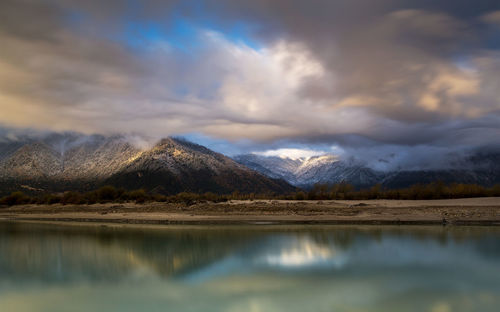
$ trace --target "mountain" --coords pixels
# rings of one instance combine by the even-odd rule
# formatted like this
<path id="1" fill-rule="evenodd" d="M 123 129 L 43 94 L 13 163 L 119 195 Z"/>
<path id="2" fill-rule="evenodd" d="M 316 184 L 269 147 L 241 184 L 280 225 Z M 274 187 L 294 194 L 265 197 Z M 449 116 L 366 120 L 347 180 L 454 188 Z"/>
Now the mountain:
<path id="1" fill-rule="evenodd" d="M 247 154 L 241 155 L 232 158 L 237 162 L 247 167 L 273 178 L 277 179 L 281 178 L 290 182 L 291 183 L 296 184 L 297 180 L 295 177 L 295 172 L 302 162 L 300 159 L 282 158 L 274 156 L 267 157 L 263 156 L 259 156 L 254 154 Z"/>
<path id="2" fill-rule="evenodd" d="M 339 157 L 328 155 L 312 157 L 303 160 L 303 163 L 297 168 L 296 175 L 300 185 L 305 186 L 309 186 L 318 183 L 331 183 L 335 184 L 347 181 L 352 184 L 360 188 L 370 186 L 377 183 L 380 178 L 380 173 L 353 161 L 343 161 L 338 158 Z"/>
<path id="3" fill-rule="evenodd" d="M 379 183 L 389 188 L 407 187 L 418 183 L 423 184 L 439 181 L 446 183 L 455 183 L 474 184 L 486 186 L 492 186 L 496 184 L 500 184 L 500 153 L 495 150 L 478 150 L 468 156 L 464 156 L 459 162 L 451 163 L 449 168 L 442 169 L 404 170 L 399 170 L 389 171 L 384 174 L 384 178 Z"/>
<path id="4" fill-rule="evenodd" d="M 449 183 L 463 183 L 490 186 L 500 183 L 500 153 L 479 151 L 471 156 L 463 158 L 460 163 L 454 163 L 450 168 L 442 169 L 408 170 L 404 168 L 382 171 L 373 169 L 363 163 L 352 158 L 345 160 L 333 155 L 326 155 L 295 159 L 273 156 L 263 156 L 252 154 L 238 155 L 233 158 L 238 162 L 272 178 L 281 178 L 296 186 L 308 188 L 317 183 L 332 184 L 347 182 L 359 189 L 379 184 L 389 188 L 403 188 L 418 184 L 425 184 L 438 181 Z"/>
<path id="5" fill-rule="evenodd" d="M 55 134 L 39 139 L 29 138 L 22 140 L 0 142 L 0 192 L 4 194 L 16 190 L 53 192 L 71 190 L 87 191 L 105 185 L 135 189 L 142 188 L 164 194 L 171 194 L 183 191 L 227 193 L 238 191 L 245 193 L 285 193 L 296 189 L 283 180 L 272 179 L 246 167 L 221 154 L 212 151 L 202 146 L 174 138 L 165 138 L 150 148 L 138 148 L 124 136 L 88 136 L 77 134 Z"/>
<path id="6" fill-rule="evenodd" d="M 375 184 L 382 178 L 381 173 L 373 170 L 367 167 L 352 161 L 342 161 L 337 156 L 331 155 L 316 156 L 306 158 L 292 159 L 284 157 L 270 156 L 269 157 L 252 154 L 247 154 L 234 157 L 235 160 L 241 164 L 274 178 L 281 178 L 294 185 L 307 188 L 317 183 L 333 183 L 348 182 L 359 187 L 366 187 Z"/>

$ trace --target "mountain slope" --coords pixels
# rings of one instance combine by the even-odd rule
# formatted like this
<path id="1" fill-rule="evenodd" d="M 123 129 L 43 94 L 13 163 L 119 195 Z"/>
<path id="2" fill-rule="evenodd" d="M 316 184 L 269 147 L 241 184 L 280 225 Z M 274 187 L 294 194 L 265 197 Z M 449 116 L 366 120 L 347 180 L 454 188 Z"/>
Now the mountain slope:
<path id="1" fill-rule="evenodd" d="M 342 161 L 337 157 L 333 155 L 314 156 L 314 157 L 295 159 L 276 157 L 269 157 L 251 154 L 236 156 L 234 159 L 240 163 L 251 168 L 274 178 L 281 178 L 294 185 L 307 188 L 317 183 L 327 183 L 331 184 L 335 183 L 348 182 L 358 187 L 366 187 L 377 183 L 381 177 L 380 173 L 364 166 L 351 162 Z"/>
<path id="2" fill-rule="evenodd" d="M 295 172 L 302 163 L 302 160 L 298 159 L 283 158 L 275 156 L 271 156 L 267 157 L 263 156 L 259 156 L 254 154 L 247 154 L 243 155 L 239 155 L 234 158 L 235 161 L 247 167 L 273 178 L 278 179 L 283 179 L 295 183 Z"/>
<path id="3" fill-rule="evenodd" d="M 294 185 L 307 188 L 317 183 L 332 184 L 347 182 L 358 188 L 366 188 L 378 184 L 391 188 L 402 188 L 411 186 L 415 184 L 425 184 L 438 181 L 449 183 L 462 183 L 489 186 L 500 183 L 500 153 L 492 152 L 478 152 L 470 156 L 464 158 L 458 166 L 440 170 L 409 170 L 401 169 L 389 171 L 378 171 L 352 159 L 342 160 L 333 155 L 325 155 L 295 160 L 277 157 L 268 157 L 256 155 L 240 155 L 233 158 L 238 162 L 273 178 L 282 178 Z"/>
<path id="4" fill-rule="evenodd" d="M 150 149 L 139 149 L 122 136 L 105 137 L 101 136 L 88 136 L 73 134 L 52 135 L 39 140 L 30 139 L 22 142 L 5 142 L 0 145 L 2 158 L 0 158 L 0 189 L 3 194 L 22 188 L 26 190 L 41 189 L 45 191 L 90 190 L 108 184 L 129 189 L 143 188 L 166 194 L 170 194 L 183 191 L 229 193 L 235 191 L 261 193 L 282 193 L 295 190 L 292 186 L 282 180 L 275 180 L 260 174 L 241 165 L 226 156 L 214 152 L 204 147 L 178 139 L 169 138 L 161 141 Z"/>
<path id="5" fill-rule="evenodd" d="M 303 186 L 309 186 L 318 183 L 335 183 L 348 182 L 358 187 L 366 187 L 377 183 L 381 174 L 373 170 L 362 165 L 350 162 L 341 161 L 338 157 L 330 155 L 325 155 L 308 158 L 304 160 L 295 173 L 297 180 Z"/>
<path id="6" fill-rule="evenodd" d="M 141 187 L 160 190 L 164 193 L 173 193 L 181 191 L 227 193 L 237 191 L 248 193 L 252 192 L 256 193 L 275 192 L 281 193 L 294 190 L 289 184 L 282 180 L 273 180 L 243 166 L 223 155 L 212 151 L 202 146 L 176 139 L 169 138 L 163 140 L 151 149 L 142 153 L 121 170 L 110 177 L 107 182 L 111 184 L 133 189 Z"/>

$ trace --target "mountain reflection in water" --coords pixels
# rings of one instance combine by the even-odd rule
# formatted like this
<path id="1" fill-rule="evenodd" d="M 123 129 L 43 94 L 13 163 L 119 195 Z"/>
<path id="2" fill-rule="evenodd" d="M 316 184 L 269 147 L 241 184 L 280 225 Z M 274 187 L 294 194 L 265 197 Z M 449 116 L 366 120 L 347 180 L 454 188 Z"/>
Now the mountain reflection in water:
<path id="1" fill-rule="evenodd" d="M 491 227 L 303 226 L 161 226 L 75 225 L 0 222 L 0 311 L 65 311 L 71 302 L 81 302 L 71 308 L 82 311 L 120 306 L 121 311 L 147 306 L 145 310 L 198 311 L 303 311 L 306 306 L 316 311 L 348 311 L 357 309 L 367 311 L 413 310 L 418 311 L 495 311 L 500 301 L 500 228 Z M 51 295 L 61 299 L 58 304 L 50 301 Z M 30 298 L 31 305 L 20 298 Z"/>

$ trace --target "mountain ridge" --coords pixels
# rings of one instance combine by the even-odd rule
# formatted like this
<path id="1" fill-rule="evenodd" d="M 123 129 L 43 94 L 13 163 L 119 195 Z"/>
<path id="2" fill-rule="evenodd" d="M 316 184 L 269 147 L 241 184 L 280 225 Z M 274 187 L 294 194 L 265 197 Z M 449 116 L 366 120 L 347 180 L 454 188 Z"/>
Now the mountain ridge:
<path id="1" fill-rule="evenodd" d="M 177 138 L 164 138 L 150 148 L 140 148 L 132 144 L 123 136 L 89 136 L 73 134 L 48 136 L 42 139 L 28 139 L 24 141 L 5 141 L 0 144 L 0 186 L 3 193 L 20 189 L 21 185 L 26 189 L 41 189 L 48 192 L 56 192 L 70 190 L 87 191 L 105 185 L 111 185 L 128 189 L 137 189 L 142 188 L 164 194 L 170 194 L 186 191 L 200 193 L 204 192 L 227 193 L 238 191 L 245 193 L 284 193 L 294 191 L 293 187 L 283 180 L 273 179 L 251 170 L 227 157 L 200 145 Z"/>
<path id="2" fill-rule="evenodd" d="M 264 156 L 253 154 L 238 155 L 233 158 L 238 162 L 264 174 L 277 178 L 281 178 L 298 187 L 309 188 L 318 183 L 325 184 L 336 184 L 344 182 L 354 185 L 358 189 L 367 188 L 377 184 L 393 189 L 409 187 L 416 184 L 426 184 L 439 181 L 447 183 L 457 183 L 474 184 L 489 186 L 500 183 L 500 153 L 492 152 L 479 152 L 471 156 L 465 157 L 457 168 L 444 169 L 440 170 L 436 169 L 406 170 L 402 168 L 390 170 L 376 170 L 353 158 L 343 159 L 335 155 L 322 155 L 294 160 L 286 157 Z"/>

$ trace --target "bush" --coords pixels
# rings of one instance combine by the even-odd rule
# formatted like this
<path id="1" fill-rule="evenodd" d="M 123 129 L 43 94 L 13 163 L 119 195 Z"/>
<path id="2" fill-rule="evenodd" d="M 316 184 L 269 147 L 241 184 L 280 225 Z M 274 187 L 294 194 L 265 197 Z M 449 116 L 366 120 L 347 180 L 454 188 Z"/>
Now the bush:
<path id="1" fill-rule="evenodd" d="M 144 203 L 148 198 L 148 196 L 145 190 L 143 189 L 138 189 L 140 190 L 135 190 L 128 193 L 128 199 L 131 200 L 135 200 L 136 203 Z"/>
<path id="2" fill-rule="evenodd" d="M 199 201 L 199 195 L 194 193 L 186 192 L 181 192 L 176 195 L 172 196 L 169 197 L 169 201 L 173 202 L 182 203 L 189 206 L 195 204 L 198 199 Z"/>
<path id="3" fill-rule="evenodd" d="M 57 195 L 51 194 L 50 194 L 46 196 L 46 204 L 52 205 L 53 204 L 60 203 L 61 199 L 61 197 Z"/>
<path id="4" fill-rule="evenodd" d="M 119 194 L 116 188 L 112 186 L 104 186 L 102 187 L 96 191 L 97 193 L 97 200 L 100 202 L 106 202 L 113 201 L 118 198 Z"/>
<path id="5" fill-rule="evenodd" d="M 156 202 L 166 202 L 168 200 L 167 196 L 159 194 L 155 194 L 152 196 L 152 200 Z"/>
<path id="6" fill-rule="evenodd" d="M 134 201 L 139 204 L 151 200 L 162 202 L 184 203 L 186 205 L 192 205 L 198 202 L 222 202 L 231 199 L 267 199 L 322 200 L 355 199 L 359 200 L 378 199 L 398 199 L 402 200 L 415 199 L 435 199 L 458 198 L 492 196 L 500 196 L 500 184 L 488 188 L 479 185 L 454 183 L 448 185 L 442 182 L 436 182 L 428 184 L 419 184 L 406 188 L 388 190 L 379 185 L 363 190 L 356 190 L 352 185 L 343 182 L 335 185 L 317 184 L 307 193 L 301 190 L 285 195 L 279 195 L 271 193 L 251 194 L 240 193 L 236 191 L 231 194 L 222 195 L 209 192 L 201 194 L 186 192 L 182 192 L 175 195 L 167 196 L 159 194 L 150 195 L 143 189 L 128 191 L 124 189 L 117 189 L 112 186 L 104 186 L 97 190 L 82 194 L 78 192 L 68 191 L 63 194 L 47 194 L 30 197 L 21 192 L 14 192 L 0 199 L 0 205 L 7 206 L 26 204 L 54 204 L 58 203 L 65 204 L 94 204 L 98 202 L 113 202 Z"/>
<path id="7" fill-rule="evenodd" d="M 80 193 L 78 192 L 68 191 L 64 193 L 60 200 L 61 204 L 65 205 L 66 204 L 82 204 L 86 203 L 86 201 L 83 195 Z"/>
<path id="8" fill-rule="evenodd" d="M 304 192 L 300 191 L 296 193 L 295 194 L 293 199 L 298 200 L 305 200 L 306 198 L 306 194 Z"/>
<path id="9" fill-rule="evenodd" d="M 213 203 L 228 201 L 227 196 L 221 195 L 216 194 L 211 192 L 207 192 L 203 194 L 197 196 L 198 198 L 198 200 L 202 200 L 210 202 L 215 202 Z M 252 199 L 254 195 L 252 194 L 248 195 L 251 196 L 248 198 Z"/>
<path id="10" fill-rule="evenodd" d="M 83 195 L 85 202 L 90 205 L 90 204 L 94 204 L 98 202 L 98 197 L 97 192 L 93 191 L 95 192 L 88 192 Z"/>
<path id="11" fill-rule="evenodd" d="M 493 186 L 490 191 L 488 195 L 491 196 L 498 196 L 496 197 L 500 196 L 500 184 L 496 184 L 498 185 Z"/>
<path id="12" fill-rule="evenodd" d="M 30 202 L 30 198 L 23 193 L 19 191 L 11 193 L 11 194 L 0 199 L 0 205 L 6 205 L 10 206 L 15 205 L 19 205 L 26 204 Z"/>

